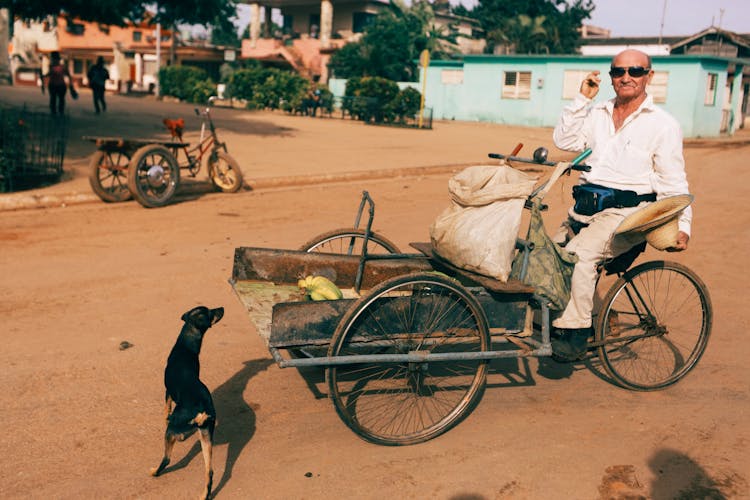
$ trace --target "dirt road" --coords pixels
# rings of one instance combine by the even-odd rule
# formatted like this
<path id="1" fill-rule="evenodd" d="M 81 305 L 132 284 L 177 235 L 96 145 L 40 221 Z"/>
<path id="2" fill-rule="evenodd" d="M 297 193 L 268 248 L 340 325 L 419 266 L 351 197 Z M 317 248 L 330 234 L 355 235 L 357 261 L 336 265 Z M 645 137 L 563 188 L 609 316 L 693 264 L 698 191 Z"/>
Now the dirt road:
<path id="1" fill-rule="evenodd" d="M 133 202 L 110 205 L 95 202 L 61 207 L 0 212 L 0 293 L 4 344 L 0 352 L 4 432 L 0 452 L 6 460 L 0 491 L 1 498 L 187 498 L 199 493 L 203 461 L 195 437 L 177 446 L 172 467 L 160 479 L 147 476 L 160 459 L 164 427 L 162 374 L 166 358 L 179 330 L 181 313 L 197 304 L 226 307 L 225 318 L 208 333 L 202 350 L 202 378 L 212 391 L 219 417 L 214 457 L 216 498 L 414 498 L 461 499 L 750 498 L 749 359 L 746 250 L 750 244 L 749 217 L 742 205 L 750 179 L 745 162 L 750 146 L 687 147 L 690 185 L 697 198 L 690 251 L 680 255 L 649 252 L 645 257 L 676 259 L 697 270 L 712 291 L 714 331 L 704 358 L 691 375 L 669 390 L 636 394 L 608 384 L 590 369 L 534 360 L 494 362 L 484 398 L 471 416 L 447 434 L 425 444 L 400 448 L 376 447 L 357 438 L 336 416 L 319 372 L 277 368 L 228 285 L 235 246 L 294 248 L 315 234 L 352 223 L 362 189 L 368 189 L 377 203 L 375 228 L 405 249 L 410 241 L 427 241 L 429 224 L 447 204 L 447 172 L 418 176 L 361 179 L 351 182 L 259 188 L 234 195 L 208 194 L 160 209 L 148 210 Z M 549 141 L 550 130 L 525 130 L 478 124 L 437 123 L 434 131 L 397 131 L 335 120 L 318 120 L 267 113 L 224 112 L 230 151 L 237 151 L 249 179 L 401 167 L 480 163 L 488 150 L 505 150 L 522 136 L 528 153 L 538 142 Z M 560 220 L 573 180 L 548 195 L 550 225 Z M 86 188 L 76 165 L 61 191 Z M 131 132 L 140 127 L 136 110 L 118 117 Z M 154 121 L 167 109 L 154 102 L 144 119 Z M 70 162 L 85 162 L 85 146 L 73 151 Z M 110 109 L 128 109 L 127 99 L 112 98 Z M 83 110 L 74 110 L 74 118 L 90 123 Z M 251 142 L 257 155 L 243 153 Z"/>

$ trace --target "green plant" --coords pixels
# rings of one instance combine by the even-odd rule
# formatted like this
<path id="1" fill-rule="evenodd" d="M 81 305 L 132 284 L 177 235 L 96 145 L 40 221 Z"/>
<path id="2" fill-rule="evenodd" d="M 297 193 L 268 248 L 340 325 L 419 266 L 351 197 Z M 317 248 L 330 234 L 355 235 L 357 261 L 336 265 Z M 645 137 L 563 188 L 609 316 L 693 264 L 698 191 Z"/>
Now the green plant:
<path id="1" fill-rule="evenodd" d="M 334 97 L 332 92 L 326 86 L 322 85 L 318 85 L 318 89 L 320 92 L 320 109 L 322 113 L 330 114 L 333 112 L 334 104 Z"/>
<path id="2" fill-rule="evenodd" d="M 258 68 L 237 70 L 230 76 L 228 84 L 228 91 L 233 97 L 246 100 L 249 108 L 262 109 L 266 108 L 275 109 L 282 107 L 286 108 L 300 96 L 304 94 L 308 81 L 295 73 L 276 69 Z"/>
<path id="3" fill-rule="evenodd" d="M 196 82 L 195 86 L 193 87 L 191 96 L 189 100 L 194 103 L 207 103 L 209 98 L 217 93 L 217 89 L 215 84 L 210 80 L 205 80 L 203 81 Z"/>
<path id="4" fill-rule="evenodd" d="M 305 93 L 309 84 L 308 80 L 292 72 L 277 70 L 271 70 L 271 74 L 266 79 L 260 86 L 258 90 L 262 98 L 262 102 L 265 108 L 278 109 L 284 101 L 290 100 L 296 96 Z"/>
<path id="5" fill-rule="evenodd" d="M 159 74 L 160 90 L 162 94 L 176 97 L 182 100 L 192 100 L 194 89 L 200 82 L 210 81 L 205 71 L 199 68 L 188 66 L 168 66 L 160 69 Z"/>
<path id="6" fill-rule="evenodd" d="M 391 102 L 389 106 L 399 123 L 405 123 L 407 118 L 412 118 L 419 112 L 421 101 L 421 93 L 412 87 L 408 87 L 401 90 Z"/>
<path id="7" fill-rule="evenodd" d="M 392 111 L 388 106 L 399 93 L 398 85 L 393 81 L 379 77 L 366 77 L 362 78 L 352 78 L 347 81 L 345 94 L 348 98 L 344 106 L 351 115 L 363 121 L 379 123 L 386 121 L 392 121 L 394 117 Z"/>

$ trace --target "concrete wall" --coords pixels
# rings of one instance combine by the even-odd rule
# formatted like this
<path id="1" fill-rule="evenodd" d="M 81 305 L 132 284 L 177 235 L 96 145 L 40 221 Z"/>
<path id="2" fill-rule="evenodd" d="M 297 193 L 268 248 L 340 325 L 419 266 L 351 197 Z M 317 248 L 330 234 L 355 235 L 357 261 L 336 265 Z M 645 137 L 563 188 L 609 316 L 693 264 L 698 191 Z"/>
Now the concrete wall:
<path id="1" fill-rule="evenodd" d="M 608 73 L 611 56 L 467 56 L 461 61 L 433 61 L 428 68 L 425 96 L 425 106 L 433 109 L 433 119 L 489 122 L 513 125 L 555 127 L 563 108 L 571 101 L 563 95 L 565 72 L 569 70 L 583 71 L 599 70 L 602 77 L 602 86 L 597 100 L 611 99 L 615 96 Z M 663 107 L 680 122 L 685 137 L 715 137 L 721 134 L 722 104 L 728 101 L 727 74 L 731 60 L 708 56 L 666 56 L 653 58 L 654 70 L 667 72 L 666 102 L 656 104 Z M 506 71 L 531 72 L 531 85 L 528 99 L 502 98 L 503 78 Z M 716 97 L 713 104 L 705 104 L 706 87 L 709 73 L 717 74 Z M 345 80 L 330 80 L 329 85 L 335 96 L 344 94 Z M 421 92 L 421 80 L 414 87 Z"/>
<path id="2" fill-rule="evenodd" d="M 563 96 L 563 83 L 566 70 L 600 70 L 603 82 L 598 99 L 603 100 L 615 97 L 607 74 L 611 58 L 606 56 L 468 56 L 462 61 L 433 61 L 427 71 L 426 106 L 432 107 L 434 119 L 452 119 L 468 121 L 482 121 L 518 125 L 551 127 L 555 125 L 564 106 L 570 101 Z M 724 98 L 729 60 L 715 57 L 682 56 L 654 57 L 653 65 L 656 70 L 668 72 L 666 102 L 658 104 L 675 116 L 681 124 L 685 137 L 719 136 Z M 532 72 L 529 99 L 502 98 L 503 76 L 506 71 Z M 716 99 L 713 105 L 703 104 L 709 72 L 718 74 Z M 457 82 L 456 72 L 463 71 L 461 82 Z"/>

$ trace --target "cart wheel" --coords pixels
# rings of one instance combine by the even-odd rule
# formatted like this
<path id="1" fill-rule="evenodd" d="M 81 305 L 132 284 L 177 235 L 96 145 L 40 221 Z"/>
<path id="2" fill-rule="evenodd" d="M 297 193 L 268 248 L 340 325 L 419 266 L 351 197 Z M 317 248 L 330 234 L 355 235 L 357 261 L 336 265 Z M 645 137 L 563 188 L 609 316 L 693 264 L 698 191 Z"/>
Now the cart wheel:
<path id="1" fill-rule="evenodd" d="M 381 445 L 406 445 L 420 443 L 436 437 L 453 427 L 469 413 L 480 399 L 484 388 L 487 366 L 487 360 L 453 360 L 445 362 L 379 362 L 332 366 L 327 371 L 330 394 L 339 415 L 351 429 L 365 440 Z M 333 336 L 328 352 L 329 356 L 425 353 L 467 353 L 489 350 L 490 342 L 486 318 L 478 302 L 457 281 L 432 273 L 414 273 L 385 281 L 354 303 L 341 320 Z"/>
<path id="2" fill-rule="evenodd" d="M 93 154 L 89 163 L 89 182 L 94 192 L 105 202 L 122 202 L 133 198 L 128 187 L 127 170 L 130 159 L 126 153 L 121 151 L 108 151 L 98 150 Z"/>
<path id="3" fill-rule="evenodd" d="M 708 291 L 705 285 L 693 271 L 678 263 L 662 261 L 651 261 L 633 268 L 616 281 L 605 297 L 598 317 L 595 336 L 596 340 L 610 342 L 598 348 L 599 356 L 608 374 L 620 385 L 626 388 L 641 391 L 649 391 L 663 388 L 673 384 L 686 375 L 697 363 L 705 350 L 712 326 L 712 307 Z"/>
<path id="4" fill-rule="evenodd" d="M 152 208 L 164 206 L 172 199 L 179 183 L 179 166 L 173 154 L 166 147 L 159 145 L 146 145 L 137 150 L 133 156 L 128 169 L 128 185 L 131 192 L 138 202 L 145 207 Z"/>
<path id="5" fill-rule="evenodd" d="M 227 193 L 233 193 L 239 191 L 243 184 L 243 176 L 240 168 L 235 159 L 226 152 L 220 151 L 209 156 L 207 167 L 208 174 L 212 183 L 221 191 Z"/>
<path id="6" fill-rule="evenodd" d="M 346 255 L 361 255 L 365 237 L 365 231 L 361 229 L 349 228 L 338 229 L 321 234 L 310 240 L 300 247 L 300 251 Z M 398 247 L 386 238 L 376 233 L 371 232 L 368 242 L 367 254 L 391 254 L 400 253 Z"/>

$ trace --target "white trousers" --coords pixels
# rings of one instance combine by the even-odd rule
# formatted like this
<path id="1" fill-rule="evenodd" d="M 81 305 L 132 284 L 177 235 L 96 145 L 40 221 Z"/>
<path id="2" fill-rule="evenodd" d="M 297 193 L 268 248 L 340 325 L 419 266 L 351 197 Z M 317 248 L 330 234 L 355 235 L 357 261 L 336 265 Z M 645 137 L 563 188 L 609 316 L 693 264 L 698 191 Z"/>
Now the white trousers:
<path id="1" fill-rule="evenodd" d="M 614 236 L 614 232 L 625 217 L 639 208 L 615 208 L 607 209 L 592 216 L 583 216 L 570 210 L 570 217 L 587 225 L 565 244 L 565 249 L 576 254 L 579 260 L 574 268 L 571 281 L 571 298 L 565 309 L 552 323 L 555 328 L 587 328 L 592 326 L 592 312 L 594 295 L 598 276 L 597 267 L 600 263 L 626 252 L 633 246 L 644 241 L 641 235 L 625 237 L 621 235 Z M 552 239 L 559 244 L 564 244 L 569 233 L 568 227 L 564 224 Z"/>

